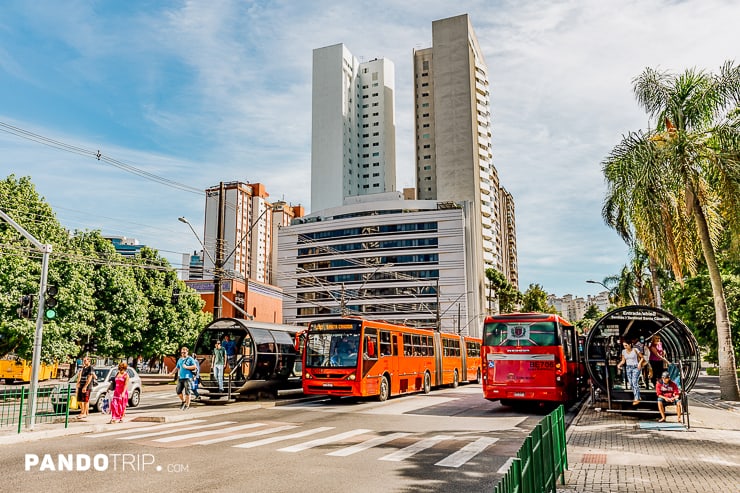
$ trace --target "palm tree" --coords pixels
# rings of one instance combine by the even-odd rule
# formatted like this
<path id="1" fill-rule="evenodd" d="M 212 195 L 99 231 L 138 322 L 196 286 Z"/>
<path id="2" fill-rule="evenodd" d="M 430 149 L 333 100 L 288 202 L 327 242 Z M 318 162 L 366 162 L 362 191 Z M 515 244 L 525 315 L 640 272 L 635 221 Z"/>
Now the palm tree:
<path id="1" fill-rule="evenodd" d="M 727 228 L 737 237 L 740 227 L 740 67 L 727 61 L 716 75 L 691 68 L 677 75 L 648 68 L 633 81 L 633 89 L 638 102 L 655 122 L 655 129 L 628 133 L 602 163 L 608 189 L 602 212 L 606 222 L 631 244 L 637 241 L 644 247 L 651 261 L 671 268 L 680 283 L 685 272 L 694 273 L 701 253 L 708 268 L 713 293 L 719 352 L 721 398 L 728 400 L 740 400 L 728 311 L 714 248 L 723 229 Z"/>

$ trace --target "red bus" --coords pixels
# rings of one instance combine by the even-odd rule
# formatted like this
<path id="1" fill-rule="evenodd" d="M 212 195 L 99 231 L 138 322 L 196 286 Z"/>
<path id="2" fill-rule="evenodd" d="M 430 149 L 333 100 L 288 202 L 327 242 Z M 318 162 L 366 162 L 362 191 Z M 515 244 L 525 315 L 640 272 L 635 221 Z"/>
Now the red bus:
<path id="1" fill-rule="evenodd" d="M 586 370 L 583 361 L 583 344 L 570 323 L 558 315 L 538 313 L 513 313 L 487 317 L 484 323 L 482 353 L 485 366 L 482 385 L 484 397 L 489 400 L 500 400 L 503 405 L 512 406 L 518 403 L 532 402 L 543 403 L 567 403 L 575 400 L 585 392 Z"/>
<path id="2" fill-rule="evenodd" d="M 382 402 L 392 395 L 422 391 L 427 394 L 433 386 L 449 385 L 455 387 L 462 381 L 477 381 L 481 375 L 480 340 L 432 330 L 415 328 L 356 318 L 344 318 L 312 322 L 307 330 L 303 358 L 303 372 L 302 385 L 304 394 L 325 395 L 335 398 L 346 396 L 374 396 Z"/>

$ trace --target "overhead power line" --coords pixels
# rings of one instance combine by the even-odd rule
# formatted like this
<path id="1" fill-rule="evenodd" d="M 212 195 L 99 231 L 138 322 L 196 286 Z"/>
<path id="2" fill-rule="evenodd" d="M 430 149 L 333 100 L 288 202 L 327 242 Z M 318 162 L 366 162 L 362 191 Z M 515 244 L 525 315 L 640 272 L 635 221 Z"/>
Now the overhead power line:
<path id="1" fill-rule="evenodd" d="M 103 154 L 98 150 L 91 150 L 69 144 L 37 134 L 0 121 L 0 131 L 34 142 L 53 148 L 95 159 L 106 163 L 114 167 L 152 181 L 180 190 L 200 195 L 204 195 L 204 191 L 200 189 L 157 175 L 136 167 L 125 162 Z"/>

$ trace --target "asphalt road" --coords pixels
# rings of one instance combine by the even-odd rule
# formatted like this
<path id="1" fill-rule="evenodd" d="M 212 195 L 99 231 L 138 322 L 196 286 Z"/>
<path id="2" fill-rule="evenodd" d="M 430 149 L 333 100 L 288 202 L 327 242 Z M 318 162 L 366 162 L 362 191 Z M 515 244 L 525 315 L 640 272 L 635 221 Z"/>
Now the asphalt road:
<path id="1" fill-rule="evenodd" d="M 3 491 L 108 491 L 121 488 L 128 491 L 297 492 L 454 492 L 491 491 L 500 477 L 499 469 L 516 453 L 526 435 L 546 412 L 521 413 L 482 399 L 480 385 L 469 385 L 454 389 L 439 389 L 428 395 L 420 394 L 400 397 L 381 403 L 367 400 L 315 401 L 235 412 L 227 406 L 222 414 L 188 420 L 171 423 L 144 423 L 134 428 L 118 429 L 112 424 L 108 431 L 25 443 L 0 449 L 0 466 L 4 472 Z M 144 393 L 141 407 L 129 415 L 158 408 L 170 409 L 178 403 L 172 389 L 165 387 Z"/>

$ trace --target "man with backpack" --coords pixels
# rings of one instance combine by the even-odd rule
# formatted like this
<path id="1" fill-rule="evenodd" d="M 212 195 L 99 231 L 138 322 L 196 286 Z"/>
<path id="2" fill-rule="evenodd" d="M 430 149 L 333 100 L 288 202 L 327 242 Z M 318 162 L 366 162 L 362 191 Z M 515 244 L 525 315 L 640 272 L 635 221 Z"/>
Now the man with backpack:
<path id="1" fill-rule="evenodd" d="M 184 345 L 181 349 L 181 355 L 171 375 L 178 374 L 178 381 L 176 391 L 181 401 L 181 410 L 185 410 L 189 408 L 191 399 L 194 373 L 197 369 L 197 364 L 193 357 L 188 355 L 189 351 Z"/>

